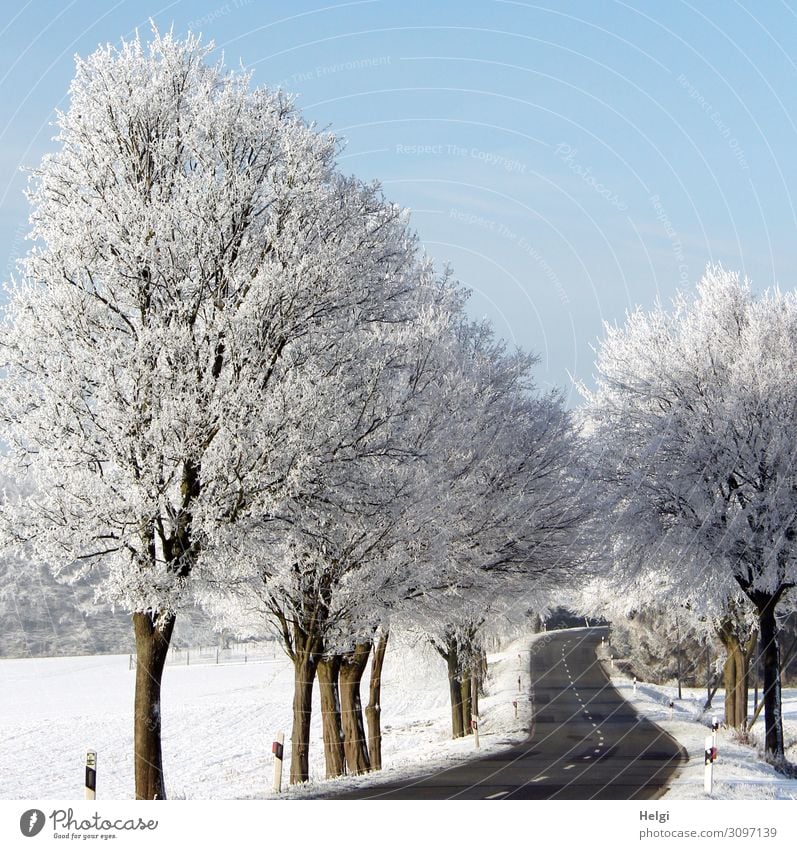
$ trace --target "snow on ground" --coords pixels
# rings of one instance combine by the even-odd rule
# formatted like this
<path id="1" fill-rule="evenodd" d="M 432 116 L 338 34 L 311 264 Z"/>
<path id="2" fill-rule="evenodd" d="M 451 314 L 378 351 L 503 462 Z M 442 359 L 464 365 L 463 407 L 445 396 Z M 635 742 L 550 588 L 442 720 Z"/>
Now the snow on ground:
<path id="1" fill-rule="evenodd" d="M 677 772 L 662 799 L 707 799 L 704 789 L 704 745 L 714 716 L 723 717 L 724 691 L 719 689 L 712 700 L 713 708 L 704 715 L 702 710 L 706 697 L 705 689 L 682 688 L 682 700 L 677 700 L 677 687 L 638 683 L 634 692 L 633 680 L 604 662 L 604 666 L 614 685 L 639 713 L 656 723 L 676 739 L 689 753 L 689 762 Z M 762 712 L 750 733 L 752 744 L 740 742 L 732 730 L 721 728 L 718 734 L 718 759 L 714 765 L 712 799 L 797 799 L 797 780 L 785 778 L 762 760 L 764 721 Z M 789 761 L 797 760 L 797 689 L 783 689 L 784 733 Z M 669 705 L 671 700 L 674 704 L 671 712 Z M 753 707 L 751 697 L 750 716 Z"/>
<path id="2" fill-rule="evenodd" d="M 98 751 L 98 799 L 125 799 L 133 796 L 132 735 L 133 674 L 126 655 L 0 661 L 0 798 L 79 799 L 83 797 L 83 775 L 86 749 Z M 281 730 L 286 736 L 285 776 L 288 772 L 293 673 L 291 664 L 275 645 L 271 652 L 247 663 L 172 665 L 165 669 L 163 693 L 163 735 L 164 765 L 170 798 L 208 799 L 272 797 L 272 739 Z M 450 740 L 450 714 L 445 663 L 428 645 L 401 643 L 392 636 L 383 672 L 383 772 L 325 782 L 319 706 L 315 703 L 312 727 L 311 783 L 299 788 L 284 788 L 283 797 L 305 797 L 367 783 L 372 785 L 439 769 L 476 754 L 473 737 Z M 703 799 L 703 746 L 713 712 L 702 717 L 703 690 L 687 690 L 670 713 L 669 702 L 676 695 L 673 687 L 639 683 L 634 694 L 633 682 L 604 663 L 615 687 L 640 712 L 676 738 L 691 756 L 664 796 L 668 799 Z M 523 740 L 530 722 L 528 649 L 537 635 L 520 638 L 489 658 L 488 695 L 481 700 L 480 740 L 482 753 Z M 736 741 L 731 731 L 719 731 L 714 797 L 721 799 L 797 798 L 797 780 L 786 780 L 760 759 L 763 716 L 752 729 L 758 748 Z M 784 690 L 785 733 L 791 761 L 797 759 L 797 689 Z M 721 716 L 724 694 L 718 690 L 713 702 Z M 514 714 L 514 700 L 518 701 L 518 719 Z"/>
<path id="3" fill-rule="evenodd" d="M 97 795 L 101 799 L 125 799 L 133 796 L 132 719 L 134 676 L 127 655 L 13 660 L 0 660 L 0 782 L 0 798 L 82 799 L 86 749 L 98 751 Z M 286 737 L 285 777 L 289 770 L 293 667 L 276 646 L 270 657 L 242 664 L 167 666 L 163 686 L 163 757 L 169 798 L 268 798 L 272 795 L 273 763 L 271 744 L 277 731 Z M 429 646 L 402 644 L 391 636 L 383 673 L 383 781 L 439 767 L 474 754 L 473 737 L 450 740 L 450 713 L 445 663 Z M 530 720 L 527 646 L 533 638 L 525 636 L 489 658 L 488 696 L 482 699 L 481 752 L 524 739 Z M 311 734 L 311 786 L 286 790 L 283 795 L 300 796 L 319 791 L 324 772 L 319 705 L 315 702 Z M 517 675 L 521 676 L 523 694 L 518 696 Z M 514 717 L 513 699 L 518 699 L 518 719 Z"/>

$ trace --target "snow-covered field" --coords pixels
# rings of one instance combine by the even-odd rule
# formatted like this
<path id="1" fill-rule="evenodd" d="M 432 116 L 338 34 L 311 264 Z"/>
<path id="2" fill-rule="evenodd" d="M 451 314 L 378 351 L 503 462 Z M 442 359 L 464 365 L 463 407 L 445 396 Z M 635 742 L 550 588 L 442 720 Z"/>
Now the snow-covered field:
<path id="1" fill-rule="evenodd" d="M 702 709 L 706 696 L 705 689 L 682 688 L 682 700 L 678 701 L 676 687 L 638 683 L 635 692 L 632 680 L 605 665 L 613 684 L 638 712 L 655 722 L 680 742 L 689 754 L 690 760 L 678 773 L 663 796 L 664 799 L 707 799 L 704 789 L 704 745 L 712 718 L 716 716 L 721 720 L 723 715 L 724 691 L 719 689 L 713 698 L 713 710 L 703 717 Z M 718 759 L 714 765 L 712 799 L 797 799 L 797 780 L 786 779 L 761 759 L 764 720 L 762 713 L 750 733 L 752 745 L 739 742 L 731 730 L 721 729 L 718 734 Z M 789 761 L 797 760 L 797 689 L 783 689 L 784 733 Z M 668 706 L 671 700 L 675 703 L 672 712 Z"/>
<path id="2" fill-rule="evenodd" d="M 0 764 L 0 798 L 82 799 L 86 749 L 98 751 L 98 799 L 125 799 L 133 796 L 132 717 L 134 675 L 126 655 L 0 661 Z M 164 767 L 169 798 L 267 798 L 272 795 L 273 763 L 271 744 L 277 731 L 285 733 L 287 753 L 290 734 L 293 673 L 291 664 L 276 648 L 271 658 L 247 664 L 168 666 L 163 677 L 163 741 Z M 392 639 L 385 660 L 382 697 L 384 779 L 447 764 L 474 753 L 473 737 L 451 741 L 446 668 L 439 656 L 426 645 L 411 646 Z M 529 724 L 528 696 L 519 698 L 519 717 L 515 720 L 512 702 L 517 696 L 517 679 L 522 658 L 522 686 L 528 694 L 527 654 L 519 655 L 530 640 L 524 637 L 489 659 L 488 697 L 482 700 L 481 750 L 523 739 Z M 287 790 L 283 795 L 301 795 L 318 790 L 324 775 L 319 706 L 314 707 L 311 758 L 311 787 Z"/>

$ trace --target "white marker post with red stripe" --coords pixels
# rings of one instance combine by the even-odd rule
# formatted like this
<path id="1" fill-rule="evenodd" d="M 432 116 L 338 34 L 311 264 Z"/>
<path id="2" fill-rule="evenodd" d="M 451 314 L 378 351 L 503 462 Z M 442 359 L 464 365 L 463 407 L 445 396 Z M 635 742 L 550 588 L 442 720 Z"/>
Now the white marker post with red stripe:
<path id="1" fill-rule="evenodd" d="M 705 737 L 705 754 L 704 789 L 707 794 L 711 796 L 713 788 L 713 764 L 717 757 L 714 734 Z"/>
<path id="2" fill-rule="evenodd" d="M 96 778 L 97 756 L 96 751 L 88 750 L 86 756 L 85 779 L 85 799 L 93 801 L 96 797 Z"/>
<path id="3" fill-rule="evenodd" d="M 274 779 L 274 791 L 278 793 L 281 792 L 281 783 L 284 748 L 284 734 L 280 732 L 276 736 L 276 738 L 272 744 L 272 752 L 275 756 Z"/>

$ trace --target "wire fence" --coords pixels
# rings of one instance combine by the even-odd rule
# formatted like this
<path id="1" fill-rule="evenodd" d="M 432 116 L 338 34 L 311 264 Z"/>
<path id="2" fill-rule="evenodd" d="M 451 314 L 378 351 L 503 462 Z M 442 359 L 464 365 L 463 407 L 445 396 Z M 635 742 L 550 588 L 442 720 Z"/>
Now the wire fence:
<path id="1" fill-rule="evenodd" d="M 166 661 L 166 666 L 223 665 L 285 661 L 285 654 L 275 641 L 231 643 L 224 646 L 170 647 Z M 133 652 L 129 657 L 129 670 L 136 669 L 137 657 Z"/>

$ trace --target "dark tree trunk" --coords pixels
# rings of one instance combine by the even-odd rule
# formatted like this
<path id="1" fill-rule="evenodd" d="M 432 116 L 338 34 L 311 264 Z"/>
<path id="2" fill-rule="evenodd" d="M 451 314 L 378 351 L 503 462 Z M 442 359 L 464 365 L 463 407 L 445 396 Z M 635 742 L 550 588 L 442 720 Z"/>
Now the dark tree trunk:
<path id="1" fill-rule="evenodd" d="M 354 651 L 343 656 L 340 671 L 340 687 L 342 722 L 344 738 L 344 751 L 348 772 L 356 775 L 370 770 L 370 763 L 366 741 L 360 691 L 360 683 L 367 663 L 371 648 L 370 642 L 356 645 Z"/>
<path id="2" fill-rule="evenodd" d="M 737 625 L 731 618 L 720 624 L 719 637 L 726 651 L 726 659 L 723 669 L 723 683 L 725 690 L 725 726 L 744 730 L 747 726 L 747 710 L 750 658 L 755 645 L 755 634 L 751 635 L 746 646 L 742 642 Z"/>
<path id="3" fill-rule="evenodd" d="M 369 701 L 365 711 L 368 728 L 368 746 L 372 770 L 381 770 L 382 762 L 381 745 L 382 741 L 381 728 L 381 677 L 389 635 L 389 631 L 385 629 L 380 635 L 374 647 L 371 665 L 371 670 L 369 686 Z"/>
<path id="4" fill-rule="evenodd" d="M 319 653 L 305 646 L 304 648 L 297 647 L 294 659 L 294 688 L 290 780 L 291 785 L 309 780 L 309 764 L 310 726 L 312 710 L 312 693 L 317 667 Z"/>
<path id="5" fill-rule="evenodd" d="M 471 708 L 473 716 L 479 716 L 479 703 L 480 697 L 486 695 L 484 684 L 486 678 L 488 665 L 486 653 L 483 647 L 481 646 L 473 652 L 474 661 L 471 671 Z"/>
<path id="6" fill-rule="evenodd" d="M 761 642 L 761 653 L 764 682 L 763 696 L 765 723 L 765 754 L 768 761 L 781 766 L 785 761 L 781 703 L 781 689 L 779 647 L 775 614 L 780 594 L 773 595 L 757 594 L 753 600 L 758 611 Z"/>
<path id="7" fill-rule="evenodd" d="M 460 678 L 459 658 L 455 643 L 451 642 L 448 646 L 448 652 L 443 656 L 447 662 L 452 721 L 452 738 L 464 737 L 464 732 L 462 721 L 462 704 Z"/>
<path id="8" fill-rule="evenodd" d="M 738 727 L 738 722 L 736 712 L 736 702 L 735 695 L 737 683 L 736 676 L 736 668 L 735 658 L 731 646 L 726 645 L 727 656 L 723 668 L 723 683 L 725 692 L 724 707 L 724 722 L 727 727 Z"/>
<path id="9" fill-rule="evenodd" d="M 735 691 L 735 712 L 738 727 L 746 730 L 747 726 L 747 705 L 748 695 L 747 686 L 748 678 L 744 651 L 740 644 L 734 652 L 734 661 L 736 666 L 735 673 L 736 688 Z"/>
<path id="10" fill-rule="evenodd" d="M 471 670 L 467 669 L 462 672 L 460 681 L 462 720 L 464 734 L 469 735 L 473 733 L 471 721 L 472 715 L 471 686 Z"/>
<path id="11" fill-rule="evenodd" d="M 479 717 L 479 700 L 481 681 L 481 675 L 474 672 L 471 679 L 471 709 L 473 717 Z"/>
<path id="12" fill-rule="evenodd" d="M 478 695 L 482 696 L 486 696 L 485 684 L 488 668 L 487 655 L 483 647 L 479 649 L 478 674 Z"/>
<path id="13" fill-rule="evenodd" d="M 149 611 L 133 613 L 133 620 L 136 648 L 136 670 L 134 712 L 134 767 L 136 799 L 150 800 L 166 798 L 162 761 L 161 736 L 161 685 L 163 672 L 175 621 L 175 615 Z"/>
<path id="14" fill-rule="evenodd" d="M 758 632 L 754 630 L 749 637 L 744 648 L 744 673 L 745 677 L 744 682 L 744 719 L 746 728 L 750 729 L 750 719 L 748 709 L 751 679 L 756 673 L 754 667 L 757 662 L 758 652 Z"/>
<path id="15" fill-rule="evenodd" d="M 717 677 L 710 683 L 706 700 L 703 706 L 703 712 L 706 712 L 711 709 L 713 700 L 720 683 L 720 679 Z"/>
<path id="16" fill-rule="evenodd" d="M 736 697 L 736 711 L 741 727 L 745 729 L 749 728 L 748 722 L 749 718 L 748 708 L 749 696 L 750 672 L 751 661 L 756 647 L 757 635 L 754 631 L 745 643 L 741 644 L 736 654 L 736 662 L 737 666 L 736 673 L 737 682 Z"/>
<path id="17" fill-rule="evenodd" d="M 339 675 L 341 660 L 339 655 L 326 656 L 319 662 L 317 671 L 319 683 L 323 737 L 327 778 L 337 777 L 345 773 L 345 762 L 339 688 Z"/>

